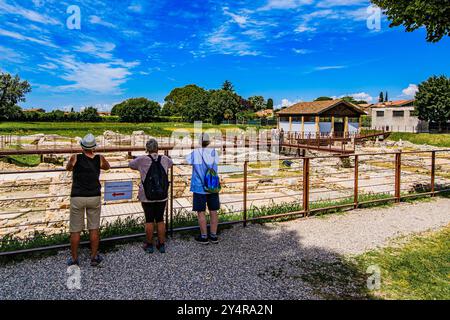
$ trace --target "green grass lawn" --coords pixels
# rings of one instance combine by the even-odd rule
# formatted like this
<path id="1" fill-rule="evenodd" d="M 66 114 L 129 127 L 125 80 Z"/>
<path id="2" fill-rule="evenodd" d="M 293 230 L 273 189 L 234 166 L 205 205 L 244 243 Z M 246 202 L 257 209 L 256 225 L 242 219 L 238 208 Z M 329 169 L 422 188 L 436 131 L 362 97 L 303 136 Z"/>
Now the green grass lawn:
<path id="1" fill-rule="evenodd" d="M 413 133 L 392 133 L 389 137 L 390 140 L 397 141 L 401 140 L 404 141 L 408 141 L 415 144 L 424 144 L 439 147 L 450 147 L 450 134 L 435 134 L 421 133 L 417 134 Z"/>
<path id="2" fill-rule="evenodd" d="M 171 136 L 172 132 L 176 130 L 186 130 L 190 132 L 194 131 L 194 123 L 165 122 L 145 123 L 129 123 L 107 122 L 92 123 L 84 122 L 2 122 L 0 125 L 0 135 L 14 134 L 15 135 L 28 135 L 41 133 L 46 134 L 56 134 L 67 137 L 83 136 L 89 132 L 95 135 L 101 135 L 104 131 L 109 130 L 124 134 L 130 134 L 134 131 L 138 131 L 142 130 L 147 134 L 157 136 Z M 245 129 L 251 126 L 237 125 L 219 125 L 203 124 L 203 129 L 219 129 L 224 132 L 227 129 Z"/>
<path id="3" fill-rule="evenodd" d="M 381 270 L 381 290 L 374 292 L 376 297 L 387 299 L 424 299 L 431 300 L 435 299 L 444 300 L 450 299 L 450 225 L 440 231 L 424 234 L 416 236 L 411 239 L 403 239 L 399 244 L 386 248 L 369 252 L 355 258 L 362 270 L 366 270 L 369 265 L 378 265 Z"/>

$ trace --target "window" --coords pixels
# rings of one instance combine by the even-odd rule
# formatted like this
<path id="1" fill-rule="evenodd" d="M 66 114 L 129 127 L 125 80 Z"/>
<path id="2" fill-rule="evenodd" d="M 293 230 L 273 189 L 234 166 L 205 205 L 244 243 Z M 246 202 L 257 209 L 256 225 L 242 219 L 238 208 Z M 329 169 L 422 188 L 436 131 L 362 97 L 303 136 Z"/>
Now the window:
<path id="1" fill-rule="evenodd" d="M 384 111 L 376 111 L 376 116 L 379 117 L 384 117 Z"/>
<path id="2" fill-rule="evenodd" d="M 393 117 L 404 117 L 404 111 L 393 111 Z"/>

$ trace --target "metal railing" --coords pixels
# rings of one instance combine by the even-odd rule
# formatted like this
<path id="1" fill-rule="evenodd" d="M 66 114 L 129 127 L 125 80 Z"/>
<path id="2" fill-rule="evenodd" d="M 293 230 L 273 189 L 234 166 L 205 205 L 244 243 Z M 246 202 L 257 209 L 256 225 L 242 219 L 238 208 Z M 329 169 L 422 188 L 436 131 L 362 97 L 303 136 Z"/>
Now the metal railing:
<path id="1" fill-rule="evenodd" d="M 414 197 L 431 196 L 450 191 L 450 150 L 435 150 L 431 151 L 416 151 L 319 156 L 315 157 L 285 157 L 281 159 L 263 161 L 246 159 L 239 163 L 233 163 L 230 172 L 221 174 L 224 188 L 221 197 L 222 208 L 219 215 L 221 225 L 232 224 L 241 224 L 245 227 L 249 223 L 257 221 L 294 217 L 306 217 L 321 211 L 358 208 L 363 205 L 389 201 L 399 202 L 403 199 Z M 44 170 L 11 171 L 0 173 L 0 239 L 8 235 L 17 235 L 21 232 L 32 234 L 36 231 L 52 233 L 67 232 L 69 213 L 68 202 L 70 198 L 69 190 L 71 182 L 69 174 L 52 181 L 37 181 L 28 175 L 39 173 L 49 177 L 63 174 L 64 169 Z M 169 171 L 170 185 L 169 197 L 165 218 L 168 234 L 179 231 L 192 230 L 199 228 L 191 211 L 192 196 L 188 190 L 191 173 L 188 164 L 177 164 Z M 140 178 L 137 173 L 133 176 L 127 176 L 101 181 L 133 181 L 133 199 L 121 201 L 104 201 L 102 219 L 102 225 L 127 217 L 139 217 L 143 216 L 141 207 L 132 207 L 138 203 L 136 196 Z M 0 253 L 2 255 L 22 253 L 66 247 L 68 245 L 59 245 Z M 139 233 L 108 238 L 103 241 L 111 241 L 143 236 Z M 114 167 L 112 171 L 121 170 L 131 175 L 126 166 Z M 15 177 L 8 180 L 4 177 Z M 45 215 L 53 218 L 46 219 Z"/>

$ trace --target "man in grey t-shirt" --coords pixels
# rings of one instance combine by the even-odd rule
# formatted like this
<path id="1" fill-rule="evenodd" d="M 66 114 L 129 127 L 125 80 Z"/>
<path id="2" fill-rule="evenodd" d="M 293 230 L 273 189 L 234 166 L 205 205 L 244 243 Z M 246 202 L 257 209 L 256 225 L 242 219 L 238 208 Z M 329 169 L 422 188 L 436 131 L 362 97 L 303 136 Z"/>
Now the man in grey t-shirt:
<path id="1" fill-rule="evenodd" d="M 158 239 L 157 248 L 161 253 L 165 253 L 165 231 L 164 214 L 167 203 L 167 199 L 157 200 L 148 200 L 146 197 L 143 183 L 151 166 L 153 161 L 157 161 L 158 157 L 160 156 L 160 162 L 167 174 L 169 168 L 172 167 L 173 163 L 171 159 L 165 155 L 158 155 L 158 142 L 154 139 L 150 139 L 146 145 L 146 150 L 148 155 L 138 157 L 129 163 L 129 167 L 134 170 L 138 170 L 140 172 L 141 180 L 139 187 L 138 198 L 142 205 L 145 214 L 146 224 L 145 231 L 146 229 L 146 242 L 144 245 L 144 250 L 149 253 L 153 253 L 153 238 L 154 222 L 157 226 Z"/>

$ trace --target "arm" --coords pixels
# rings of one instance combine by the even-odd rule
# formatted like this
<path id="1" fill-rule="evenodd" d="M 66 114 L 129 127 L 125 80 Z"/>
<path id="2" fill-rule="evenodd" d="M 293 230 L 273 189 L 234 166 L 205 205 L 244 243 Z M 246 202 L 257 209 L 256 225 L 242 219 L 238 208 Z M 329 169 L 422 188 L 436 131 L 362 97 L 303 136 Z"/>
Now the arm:
<path id="1" fill-rule="evenodd" d="M 73 171 L 75 165 L 77 160 L 77 155 L 72 155 L 69 160 L 66 166 L 66 170 L 69 171 Z"/>
<path id="2" fill-rule="evenodd" d="M 103 155 L 100 155 L 100 168 L 104 170 L 108 170 L 110 169 L 110 165 L 108 161 L 107 161 Z"/>
<path id="3" fill-rule="evenodd" d="M 137 158 L 133 159 L 131 162 L 130 160 L 129 167 L 130 168 L 133 170 L 138 170 L 139 165 L 138 164 L 139 160 L 138 159 L 140 158 Z"/>

